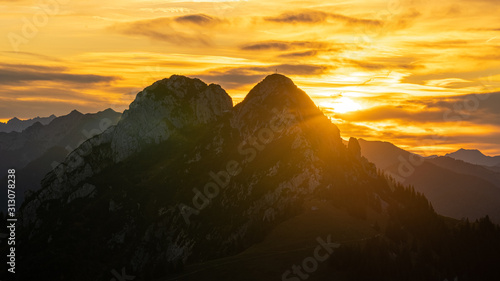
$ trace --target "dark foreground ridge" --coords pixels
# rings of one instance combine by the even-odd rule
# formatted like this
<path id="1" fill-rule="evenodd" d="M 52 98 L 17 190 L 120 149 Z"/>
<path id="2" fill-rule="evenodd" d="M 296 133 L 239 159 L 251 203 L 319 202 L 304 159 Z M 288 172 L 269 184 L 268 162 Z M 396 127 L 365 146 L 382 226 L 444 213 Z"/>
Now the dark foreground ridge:
<path id="1" fill-rule="evenodd" d="M 250 91 L 244 101 L 233 107 L 231 99 L 220 86 L 181 76 L 174 76 L 156 82 L 139 93 L 117 125 L 85 142 L 68 156 L 64 162 L 46 176 L 39 191 L 28 197 L 21 210 L 21 228 L 18 233 L 18 276 L 25 280 L 110 280 L 123 274 L 135 280 L 336 280 L 452 280 L 480 280 L 497 273 L 498 252 L 500 248 L 499 229 L 486 218 L 476 223 L 460 222 L 437 215 L 426 198 L 409 187 L 403 187 L 377 171 L 376 166 L 360 156 L 360 144 L 353 138 L 347 148 L 342 142 L 338 129 L 288 77 L 275 74 L 267 77 Z M 315 255 L 318 245 L 325 245 Z"/>

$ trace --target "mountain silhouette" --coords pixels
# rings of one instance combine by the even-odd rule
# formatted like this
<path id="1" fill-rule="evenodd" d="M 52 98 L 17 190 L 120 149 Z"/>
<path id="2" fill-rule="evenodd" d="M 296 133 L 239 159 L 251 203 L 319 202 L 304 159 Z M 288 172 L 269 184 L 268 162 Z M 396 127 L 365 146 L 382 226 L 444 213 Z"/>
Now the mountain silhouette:
<path id="1" fill-rule="evenodd" d="M 240 104 L 233 107 L 231 98 L 220 86 L 177 75 L 158 81 L 141 91 L 117 124 L 84 142 L 42 180 L 42 188 L 27 198 L 20 211 L 19 264 L 30 264 L 30 269 L 19 273 L 21 278 L 61 280 L 110 280 L 116 272 L 128 272 L 139 280 L 220 280 L 227 279 L 252 280 L 299 279 L 305 272 L 298 272 L 293 262 L 305 260 L 320 244 L 326 254 L 315 260 L 317 271 L 309 280 L 322 280 L 340 274 L 354 278 L 362 272 L 372 275 L 371 264 L 358 264 L 355 271 L 347 258 L 341 264 L 334 257 L 355 257 L 357 250 L 348 245 L 371 241 L 378 255 L 372 259 L 381 261 L 393 255 L 406 257 L 400 261 L 408 270 L 393 274 L 387 267 L 397 265 L 391 261 L 378 267 L 378 277 L 387 280 L 397 280 L 425 267 L 433 269 L 422 273 L 422 280 L 474 273 L 490 274 L 494 267 L 480 272 L 474 264 L 483 262 L 498 246 L 486 247 L 478 254 L 466 255 L 464 248 L 455 247 L 464 240 L 452 230 L 462 227 L 461 222 L 440 217 L 424 196 L 409 187 L 405 187 L 377 170 L 376 166 L 361 156 L 362 144 L 351 138 L 348 148 L 343 144 L 339 130 L 291 80 L 283 75 L 272 74 L 256 85 Z M 485 218 L 479 221 L 488 237 L 473 245 L 497 245 L 499 229 Z M 458 257 L 447 264 L 425 258 L 431 248 L 435 259 L 441 261 L 449 254 Z M 464 270 L 456 265 L 474 259 L 471 269 Z M 470 232 L 473 237 L 478 237 L 474 223 Z M 435 242 L 443 247 L 434 249 Z M 446 234 L 457 238 L 448 239 Z"/>
<path id="2" fill-rule="evenodd" d="M 455 152 L 444 155 L 458 160 L 460 160 L 477 165 L 490 166 L 496 166 L 500 165 L 500 156 L 487 156 L 482 153 L 478 150 L 472 149 L 464 149 L 462 148 Z"/>
<path id="3" fill-rule="evenodd" d="M 500 222 L 500 209 L 498 203 L 500 199 L 500 174 L 481 166 L 458 160 L 445 156 L 429 158 L 425 158 L 399 148 L 388 142 L 360 140 L 361 153 L 370 161 L 402 183 L 414 186 L 416 190 L 423 193 L 432 203 L 437 212 L 457 219 L 466 218 L 475 219 L 488 215 L 496 222 Z"/>
<path id="4" fill-rule="evenodd" d="M 72 151 L 84 141 L 94 135 L 99 134 L 117 122 L 122 115 L 110 109 L 92 114 L 83 114 L 75 110 L 66 115 L 51 119 L 51 122 L 45 125 L 39 122 L 35 123 L 21 132 L 0 133 L 0 169 L 4 170 L 11 169 L 16 169 L 18 176 L 18 180 L 16 201 L 18 208 L 23 202 L 25 193 L 35 191 L 41 187 L 40 183 L 44 176 L 55 167 Z M 2 211 L 6 212 L 6 201 L 2 201 L 0 204 Z"/>
<path id="5" fill-rule="evenodd" d="M 43 125 L 47 125 L 57 117 L 55 115 L 51 115 L 48 117 L 38 117 L 31 119 L 25 120 L 21 120 L 16 117 L 15 117 L 11 119 L 6 123 L 4 123 L 0 122 L 0 132 L 6 132 L 4 133 L 15 132 L 20 132 L 38 122 Z"/>

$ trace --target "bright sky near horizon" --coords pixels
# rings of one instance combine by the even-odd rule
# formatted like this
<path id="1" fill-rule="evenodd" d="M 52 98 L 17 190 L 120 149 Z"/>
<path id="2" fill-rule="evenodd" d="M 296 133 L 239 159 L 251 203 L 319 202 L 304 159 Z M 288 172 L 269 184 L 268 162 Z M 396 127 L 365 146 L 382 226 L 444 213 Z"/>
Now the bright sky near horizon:
<path id="1" fill-rule="evenodd" d="M 352 136 L 373 140 L 389 141 L 403 148 L 426 155 L 447 153 L 462 148 L 477 148 L 489 155 L 500 155 L 500 0 L 453 0 L 431 1 L 426 0 L 316 1 L 164 1 L 112 0 L 108 1 L 42 0 L 0 1 L 0 119 L 4 121 L 16 116 L 22 119 L 53 114 L 64 115 L 75 109 L 84 112 L 96 112 L 110 107 L 120 111 L 124 110 L 140 90 L 157 80 L 177 74 L 199 78 L 208 83 L 218 83 L 232 96 L 235 103 L 240 101 L 253 86 L 267 75 L 277 71 L 293 79 L 339 127 L 344 138 Z"/>

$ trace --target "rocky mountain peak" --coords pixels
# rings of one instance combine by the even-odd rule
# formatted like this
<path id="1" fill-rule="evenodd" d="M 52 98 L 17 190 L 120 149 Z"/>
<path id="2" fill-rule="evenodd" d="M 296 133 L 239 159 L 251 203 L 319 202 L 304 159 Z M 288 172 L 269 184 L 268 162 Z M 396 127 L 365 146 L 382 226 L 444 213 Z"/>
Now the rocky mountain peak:
<path id="1" fill-rule="evenodd" d="M 500 164 L 500 156 L 488 156 L 484 154 L 480 151 L 476 149 L 466 149 L 462 148 L 457 151 L 444 155 L 449 157 L 467 162 L 478 165 L 490 166 L 494 166 Z"/>
<path id="2" fill-rule="evenodd" d="M 191 78 L 184 76 L 177 75 L 173 75 L 169 78 L 165 78 L 161 80 L 156 81 L 151 85 L 147 87 L 137 95 L 135 102 L 130 106 L 137 105 L 141 101 L 143 96 L 146 96 L 160 100 L 168 96 L 182 98 L 186 97 L 187 98 L 194 96 L 200 91 L 209 86 L 200 80 L 195 78 Z"/>
<path id="3" fill-rule="evenodd" d="M 277 112 L 288 114 L 292 114 L 298 120 L 303 120 L 318 117 L 325 117 L 307 94 L 296 86 L 291 79 L 280 74 L 273 74 L 268 76 L 251 90 L 242 102 L 235 107 L 231 121 L 232 127 L 241 129 L 244 126 L 259 125 L 255 123 L 270 120 L 276 116 Z"/>
<path id="4" fill-rule="evenodd" d="M 7 124 L 11 125 L 14 124 L 15 124 L 21 121 L 19 118 L 15 117 L 11 118 L 13 119 L 8 120 Z"/>
<path id="5" fill-rule="evenodd" d="M 254 87 L 245 98 L 241 105 L 249 107 L 256 106 L 262 107 L 287 106 L 292 108 L 299 107 L 306 109 L 316 108 L 313 102 L 306 93 L 298 88 L 291 79 L 280 74 L 273 74 L 268 76 Z"/>
<path id="6" fill-rule="evenodd" d="M 116 111 L 111 108 L 108 108 L 102 111 L 99 112 L 106 113 L 116 113 Z"/>
<path id="7" fill-rule="evenodd" d="M 348 150 L 354 157 L 359 158 L 361 157 L 361 148 L 359 143 L 357 139 L 353 137 L 350 137 L 348 144 Z"/>
<path id="8" fill-rule="evenodd" d="M 82 113 L 75 109 L 71 111 L 69 115 L 82 115 Z"/>
<path id="9" fill-rule="evenodd" d="M 178 75 L 174 75 L 167 79 L 159 80 L 139 93 L 128 109 L 124 113 L 116 127 L 111 145 L 114 154 L 113 159 L 118 162 L 136 152 L 145 144 L 158 143 L 167 139 L 176 131 L 191 128 L 212 122 L 232 108 L 232 98 L 218 85 L 213 84 L 208 85 L 200 80 Z"/>
<path id="10" fill-rule="evenodd" d="M 444 156 L 459 154 L 477 155 L 484 156 L 484 154 L 478 150 L 476 149 L 468 149 L 460 148 L 460 149 L 452 153 L 449 153 Z"/>

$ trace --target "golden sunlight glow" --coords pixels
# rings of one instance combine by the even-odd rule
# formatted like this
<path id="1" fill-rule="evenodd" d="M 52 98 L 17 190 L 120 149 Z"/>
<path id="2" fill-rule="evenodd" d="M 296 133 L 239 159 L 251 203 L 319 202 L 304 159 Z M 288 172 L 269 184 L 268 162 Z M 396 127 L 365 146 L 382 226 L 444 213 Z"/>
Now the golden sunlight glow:
<path id="1" fill-rule="evenodd" d="M 26 119 L 38 116 L 63 115 L 74 109 L 84 112 L 96 112 L 109 107 L 119 111 L 126 109 L 137 93 L 155 81 L 176 74 L 200 78 L 203 82 L 220 84 L 231 96 L 234 104 L 240 102 L 252 87 L 267 75 L 277 72 L 288 76 L 314 100 L 339 126 L 343 137 L 375 138 L 416 150 L 432 151 L 458 149 L 469 142 L 471 147 L 500 155 L 500 100 L 499 35 L 498 16 L 500 8 L 497 1 L 418 1 L 404 0 L 288 1 L 167 1 L 111 0 L 102 5 L 102 1 L 56 1 L 59 6 L 35 5 L 22 1 L 0 1 L 0 32 L 5 40 L 0 40 L 0 123 L 15 117 Z M 446 142 L 423 146 L 419 139 L 432 139 L 437 135 L 448 135 Z M 475 135 L 472 139 L 468 130 L 473 130 Z M 48 14 L 47 20 L 37 16 Z"/>
<path id="2" fill-rule="evenodd" d="M 331 101 L 324 101 L 320 103 L 320 107 L 331 108 L 333 112 L 339 113 L 345 113 L 362 109 L 362 106 L 356 102 L 351 99 L 352 98 L 342 96 Z"/>

